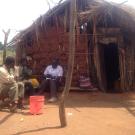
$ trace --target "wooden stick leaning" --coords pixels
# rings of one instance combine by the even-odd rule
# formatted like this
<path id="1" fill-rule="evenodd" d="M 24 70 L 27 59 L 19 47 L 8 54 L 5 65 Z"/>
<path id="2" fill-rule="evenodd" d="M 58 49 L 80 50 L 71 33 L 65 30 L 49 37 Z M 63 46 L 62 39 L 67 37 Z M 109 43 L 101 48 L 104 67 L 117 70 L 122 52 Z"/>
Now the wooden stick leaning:
<path id="1" fill-rule="evenodd" d="M 70 4 L 71 4 L 70 7 L 70 30 L 69 35 L 70 33 L 69 38 L 69 52 L 68 65 L 68 69 L 66 77 L 66 81 L 64 90 L 61 96 L 60 102 L 59 105 L 59 115 L 60 119 L 61 127 L 65 127 L 67 124 L 65 110 L 65 101 L 67 96 L 68 96 L 71 84 L 73 71 L 74 63 L 75 46 L 75 33 L 76 17 L 76 0 L 72 0 Z"/>

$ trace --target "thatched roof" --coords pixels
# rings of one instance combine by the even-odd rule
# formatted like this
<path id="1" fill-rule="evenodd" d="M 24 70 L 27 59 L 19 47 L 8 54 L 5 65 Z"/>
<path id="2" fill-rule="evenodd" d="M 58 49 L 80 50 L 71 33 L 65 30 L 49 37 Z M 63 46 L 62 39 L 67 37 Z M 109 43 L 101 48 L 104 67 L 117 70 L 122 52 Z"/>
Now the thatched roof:
<path id="1" fill-rule="evenodd" d="M 112 16 L 110 15 L 113 13 L 115 14 L 115 18 L 111 18 L 114 19 L 115 19 L 115 21 L 119 22 L 121 28 L 122 27 L 124 29 L 130 29 L 130 31 L 134 32 L 135 30 L 135 9 L 134 9 L 129 6 L 122 4 L 117 4 L 112 2 L 108 2 L 103 0 L 77 0 L 78 4 L 79 4 L 80 1 L 83 2 L 87 3 L 87 7 L 85 7 L 85 10 L 78 10 L 78 18 L 80 25 L 86 22 L 87 22 L 92 19 L 93 15 L 101 16 L 101 18 L 99 16 L 98 19 L 99 22 L 102 17 L 103 18 L 107 17 L 105 16 L 108 15 Z M 15 36 L 12 41 L 11 44 L 15 44 L 23 38 L 26 34 L 30 32 L 37 27 L 42 26 L 46 20 L 47 20 L 54 15 L 56 15 L 60 13 L 61 12 L 63 12 L 66 7 L 69 6 L 71 0 L 67 0 L 62 3 L 56 6 L 52 9 L 50 10 L 46 13 L 38 18 L 32 25 Z"/>

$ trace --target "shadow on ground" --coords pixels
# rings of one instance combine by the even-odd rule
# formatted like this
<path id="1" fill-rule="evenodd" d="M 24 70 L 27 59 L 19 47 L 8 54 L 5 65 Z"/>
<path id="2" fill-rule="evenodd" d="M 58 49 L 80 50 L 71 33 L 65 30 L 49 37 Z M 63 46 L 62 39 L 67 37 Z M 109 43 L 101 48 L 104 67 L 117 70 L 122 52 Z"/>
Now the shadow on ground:
<path id="1" fill-rule="evenodd" d="M 58 129 L 62 127 L 58 126 L 55 126 L 57 127 L 49 127 L 41 128 L 30 130 L 19 132 L 15 134 L 12 135 L 21 135 L 27 133 L 37 132 L 49 129 Z"/>
<path id="2" fill-rule="evenodd" d="M 98 92 L 86 92 L 88 93 L 82 92 L 71 92 L 69 96 L 66 103 L 66 107 L 69 108 L 73 108 L 78 111 L 80 110 L 77 108 L 88 107 L 105 108 L 125 108 L 128 112 L 134 116 L 135 116 L 135 94 L 134 92 L 128 93 L 115 93 L 111 94 Z"/>
<path id="3" fill-rule="evenodd" d="M 4 118 L 0 120 L 0 125 L 7 121 L 10 117 L 14 115 L 14 113 L 10 113 L 8 114 L 7 114 Z"/>

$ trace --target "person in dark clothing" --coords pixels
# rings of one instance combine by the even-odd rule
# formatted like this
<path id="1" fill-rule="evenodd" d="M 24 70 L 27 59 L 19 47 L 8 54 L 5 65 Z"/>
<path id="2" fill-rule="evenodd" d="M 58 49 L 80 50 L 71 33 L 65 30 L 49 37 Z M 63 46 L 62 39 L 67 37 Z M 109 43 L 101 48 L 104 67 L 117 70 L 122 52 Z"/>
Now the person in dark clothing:
<path id="1" fill-rule="evenodd" d="M 19 72 L 20 76 L 19 74 L 19 79 L 23 81 L 24 82 L 25 90 L 28 95 L 34 95 L 35 91 L 34 87 L 31 81 L 31 77 L 33 73 L 32 70 L 33 69 L 30 69 L 27 63 L 27 59 L 23 58 L 20 63 Z"/>

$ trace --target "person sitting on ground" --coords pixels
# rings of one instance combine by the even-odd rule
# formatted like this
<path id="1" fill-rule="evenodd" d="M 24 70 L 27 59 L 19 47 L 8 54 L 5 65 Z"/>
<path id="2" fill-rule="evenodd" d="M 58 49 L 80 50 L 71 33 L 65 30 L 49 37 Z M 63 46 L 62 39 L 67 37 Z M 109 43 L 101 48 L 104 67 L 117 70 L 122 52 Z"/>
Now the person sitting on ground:
<path id="1" fill-rule="evenodd" d="M 0 109 L 2 109 L 6 106 L 9 107 L 10 111 L 13 112 L 17 109 L 17 107 L 21 109 L 23 108 L 24 89 L 24 87 L 23 83 L 17 81 L 15 74 L 11 71 L 13 71 L 12 69 L 16 70 L 15 69 L 15 61 L 14 57 L 9 56 L 7 57 L 6 58 L 4 64 L 1 68 L 0 66 Z"/>
<path id="2" fill-rule="evenodd" d="M 44 79 L 41 83 L 40 90 L 40 95 L 47 86 L 49 83 L 50 89 L 50 93 L 51 99 L 50 97 L 49 102 L 53 102 L 57 101 L 57 91 L 59 87 L 60 82 L 63 75 L 63 70 L 62 66 L 59 65 L 59 59 L 53 59 L 52 64 L 47 66 L 44 72 Z"/>

